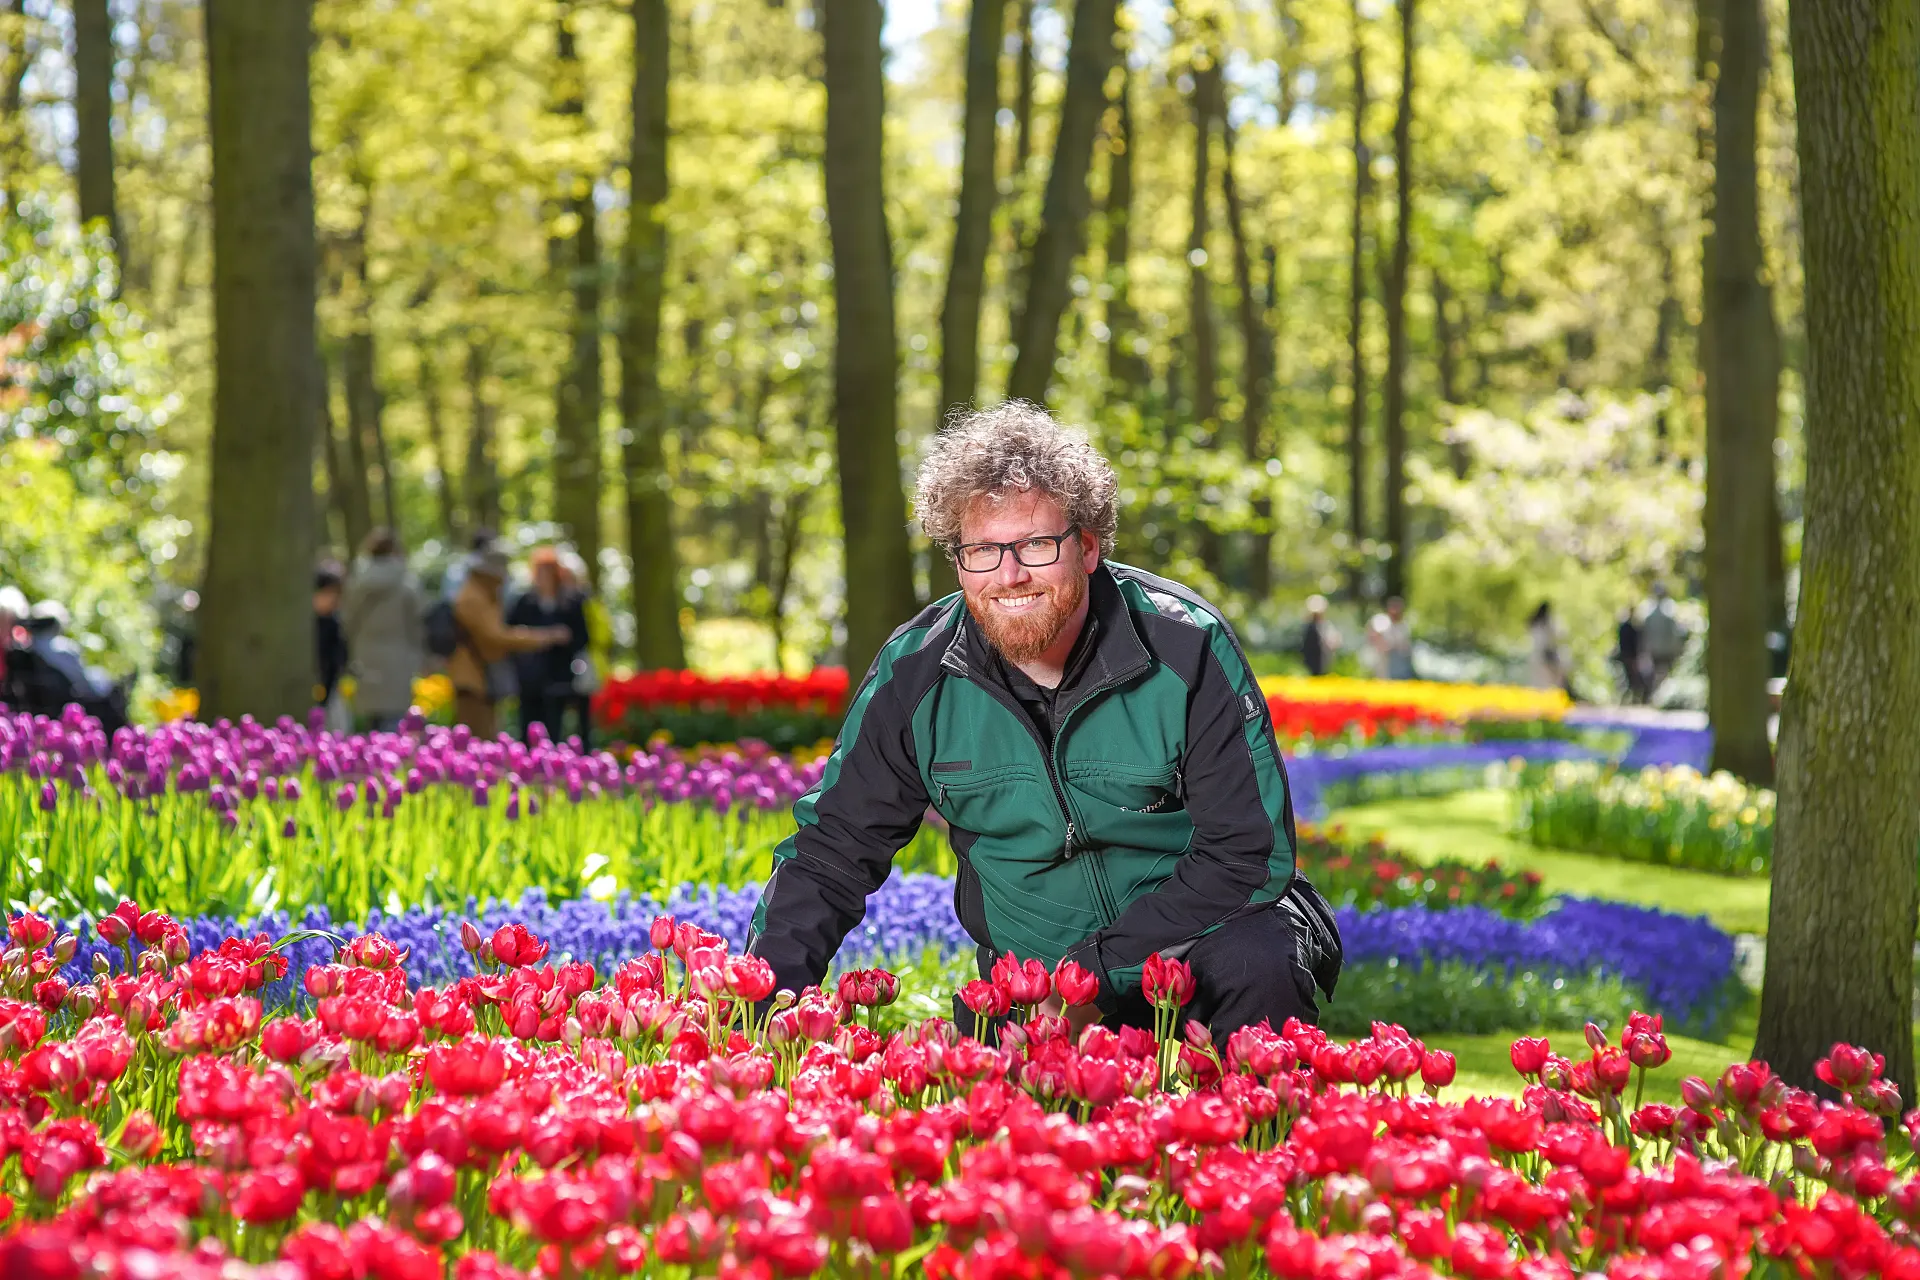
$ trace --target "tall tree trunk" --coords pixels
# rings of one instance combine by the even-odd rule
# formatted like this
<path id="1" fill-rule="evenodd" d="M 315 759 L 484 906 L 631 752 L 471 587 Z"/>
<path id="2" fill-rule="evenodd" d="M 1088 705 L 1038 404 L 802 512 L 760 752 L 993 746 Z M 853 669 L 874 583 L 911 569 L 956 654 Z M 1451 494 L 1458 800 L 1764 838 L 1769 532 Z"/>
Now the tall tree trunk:
<path id="1" fill-rule="evenodd" d="M 1191 106 L 1194 124 L 1194 143 L 1187 261 L 1189 268 L 1189 352 L 1193 363 L 1194 385 L 1192 416 L 1206 438 L 1213 438 L 1219 415 L 1218 392 L 1218 341 L 1214 323 L 1206 244 L 1210 230 L 1211 131 L 1221 72 L 1218 64 L 1203 49 L 1191 72 L 1193 86 Z"/>
<path id="2" fill-rule="evenodd" d="M 636 0 L 634 5 L 635 75 L 632 97 L 632 139 L 629 163 L 633 204 L 623 266 L 627 313 L 620 339 L 620 412 L 626 428 L 624 458 L 628 550 L 631 557 L 636 656 L 642 668 L 684 668 L 687 662 L 679 622 L 678 562 L 672 527 L 671 486 L 665 463 L 666 411 L 659 378 L 661 312 L 667 263 L 664 203 L 668 194 L 668 100 L 670 44 L 667 0 Z"/>
<path id="3" fill-rule="evenodd" d="M 112 23 L 108 0 L 73 0 L 77 176 L 79 211 L 83 224 L 103 220 L 119 255 L 122 242 L 122 233 L 116 210 L 112 129 L 112 94 L 115 60 Z"/>
<path id="4" fill-rule="evenodd" d="M 1123 58 L 1117 101 L 1116 132 L 1109 142 L 1107 191 L 1105 197 L 1105 277 L 1109 292 L 1105 312 L 1107 330 L 1109 394 L 1128 395 L 1146 383 L 1150 375 L 1144 359 L 1132 348 L 1136 338 L 1137 316 L 1129 297 L 1130 222 L 1133 204 L 1132 166 L 1135 141 L 1132 114 L 1132 75 Z"/>
<path id="5" fill-rule="evenodd" d="M 1035 75 L 1034 26 L 1035 0 L 1016 0 L 1017 47 L 1015 75 L 1015 136 L 1010 173 L 1016 188 L 1026 169 L 1032 150 Z"/>
<path id="6" fill-rule="evenodd" d="M 1453 315 L 1454 298 L 1442 270 L 1435 268 L 1432 275 L 1432 289 L 1435 317 L 1436 371 L 1441 401 L 1448 406 L 1460 405 L 1458 335 Z M 1456 478 L 1464 479 L 1470 463 L 1465 444 L 1450 430 L 1447 439 L 1449 464 Z"/>
<path id="7" fill-rule="evenodd" d="M 590 578 L 598 578 L 600 545 L 601 425 L 603 394 L 601 302 L 602 292 L 593 180 L 588 174 L 571 173 L 565 176 L 565 204 L 574 229 L 560 249 L 561 265 L 571 297 L 571 354 L 560 382 L 556 406 L 553 495 L 555 517 L 584 560 Z M 584 74 L 575 43 L 571 0 L 563 2 L 556 25 L 556 51 L 560 80 L 557 112 L 573 130 L 585 130 Z"/>
<path id="8" fill-rule="evenodd" d="M 347 414 L 348 454 L 354 471 L 350 480 L 362 494 L 371 495 L 373 476 L 378 475 L 382 523 L 398 535 L 398 501 L 382 424 L 385 399 L 379 385 L 370 275 L 368 267 L 368 236 L 373 196 L 370 186 L 365 189 L 359 221 L 347 241 L 351 323 L 342 354 L 342 371 Z M 360 544 L 356 539 L 348 554 L 356 552 Z"/>
<path id="9" fill-rule="evenodd" d="M 1674 254 L 1663 232 L 1658 239 L 1658 250 L 1661 266 L 1661 300 L 1656 313 L 1656 329 L 1649 355 L 1644 387 L 1649 392 L 1658 393 L 1672 386 L 1672 349 L 1675 335 L 1683 321 L 1681 304 L 1677 294 Z M 1659 442 L 1657 458 L 1665 458 L 1665 441 L 1669 434 L 1669 411 L 1663 406 L 1655 421 L 1655 432 Z"/>
<path id="10" fill-rule="evenodd" d="M 1356 565 L 1350 589 L 1355 600 L 1364 603 L 1366 594 L 1366 570 L 1359 558 L 1367 533 L 1367 473 L 1365 443 L 1368 386 L 1363 329 L 1366 290 L 1365 243 L 1371 186 L 1371 156 L 1365 133 L 1367 95 L 1363 16 L 1359 0 L 1353 0 L 1351 61 L 1352 87 L 1352 148 L 1355 164 L 1355 181 L 1351 225 L 1349 328 L 1351 398 L 1348 431 L 1350 553 Z"/>
<path id="11" fill-rule="evenodd" d="M 464 467 L 466 526 L 469 536 L 480 531 L 498 533 L 502 525 L 502 501 L 495 438 L 495 408 L 487 396 L 489 354 L 484 342 L 477 338 L 468 340 L 466 378 L 470 413 L 466 463 Z"/>
<path id="12" fill-rule="evenodd" d="M 1008 396 L 1044 404 L 1056 357 L 1059 326 L 1068 302 L 1071 271 L 1081 247 L 1091 204 L 1089 181 L 1093 144 L 1105 103 L 1105 81 L 1115 55 L 1116 0 L 1077 0 L 1068 52 L 1068 67 L 1049 178 L 1043 202 L 1041 226 L 1029 259 L 1024 300 L 1015 330 L 1017 356 L 1009 378 Z"/>
<path id="13" fill-rule="evenodd" d="M 449 546 L 457 545 L 460 530 L 455 497 L 455 470 L 447 445 L 438 363 L 431 352 L 423 344 L 418 353 L 419 381 L 428 443 L 437 477 L 435 488 L 441 531 Z"/>
<path id="14" fill-rule="evenodd" d="M 373 518 L 368 478 L 369 466 L 363 435 L 357 428 L 358 418 L 353 412 L 350 393 L 344 396 L 349 408 L 348 424 L 344 433 L 339 432 L 332 410 L 331 371 L 323 356 L 317 367 L 319 383 L 320 427 L 326 434 L 329 454 L 336 467 L 330 477 L 330 499 L 340 515 L 345 542 L 344 550 L 349 557 L 371 530 Z"/>
<path id="15" fill-rule="evenodd" d="M 1714 175 L 1711 242 L 1704 256 L 1707 440 L 1706 575 L 1709 621 L 1708 643 L 1709 711 L 1714 730 L 1713 765 L 1761 786 L 1773 781 L 1773 755 L 1768 736 L 1767 575 L 1764 551 L 1772 492 L 1777 380 L 1773 365 L 1774 330 L 1769 296 L 1762 279 L 1763 262 L 1758 217 L 1756 125 L 1762 58 L 1759 0 L 1728 0 L 1721 6 L 1714 92 Z"/>
<path id="16" fill-rule="evenodd" d="M 883 189 L 884 87 L 881 36 L 883 13 L 879 0 L 823 0 L 827 111 L 824 174 L 833 258 L 836 325 L 834 364 L 836 443 L 841 495 L 847 603 L 847 664 L 850 672 L 865 672 L 890 633 L 915 611 L 916 600 L 897 438 L 897 354 L 891 249 Z"/>
<path id="17" fill-rule="evenodd" d="M 1400 95 L 1394 129 L 1396 201 L 1396 231 L 1386 290 L 1385 314 L 1388 342 L 1386 382 L 1383 399 L 1383 429 L 1386 477 L 1384 521 L 1388 555 L 1384 585 L 1387 595 L 1405 597 L 1410 550 L 1406 506 L 1406 379 L 1409 360 L 1406 299 L 1410 270 L 1410 241 L 1413 212 L 1411 132 L 1417 44 L 1415 0 L 1399 0 L 1401 24 L 1401 74 Z"/>
<path id="18" fill-rule="evenodd" d="M 0 81 L 0 165 L 4 165 L 5 210 L 8 217 L 16 215 L 24 197 L 32 162 L 31 147 L 24 107 L 24 84 L 35 55 L 25 0 L 8 0 L 5 12 L 6 53 Z"/>
<path id="19" fill-rule="evenodd" d="M 1262 469 L 1268 456 L 1267 427 L 1272 383 L 1273 341 L 1266 319 L 1267 310 L 1254 279 L 1252 258 L 1246 234 L 1244 203 L 1237 182 L 1235 159 L 1235 131 L 1227 115 L 1223 99 L 1216 94 L 1212 107 L 1219 120 L 1222 137 L 1221 181 L 1232 249 L 1237 301 L 1237 316 L 1243 344 L 1241 371 L 1242 402 L 1241 447 L 1248 469 Z M 1271 501 L 1263 496 L 1254 500 L 1255 528 L 1251 531 L 1248 588 L 1256 600 L 1263 600 L 1271 589 Z M 1268 249 L 1269 292 L 1273 284 L 1272 273 L 1277 269 L 1272 249 Z M 1221 83 L 1216 75 L 1214 85 L 1217 92 Z"/>
<path id="20" fill-rule="evenodd" d="M 967 43 L 963 141 L 958 210 L 941 318 L 941 420 L 972 405 L 978 388 L 979 332 L 986 263 L 992 235 L 993 212 L 997 196 L 996 152 L 1001 34 L 1004 26 L 1005 0 L 973 0 Z"/>
<path id="21" fill-rule="evenodd" d="M 197 670 L 202 718 L 211 720 L 251 714 L 261 720 L 304 713 L 312 701 L 316 665 L 312 621 L 314 420 L 317 400 L 315 301 L 317 265 L 311 168 L 309 51 L 312 39 L 311 0 L 261 4 L 249 0 L 206 0 L 214 260 L 215 387 L 210 469 L 208 552 L 201 606 Z"/>
<path id="22" fill-rule="evenodd" d="M 1813 1063 L 1838 1041 L 1881 1052 L 1904 1100 L 1916 1096 L 1912 1041 L 1912 950 L 1916 926 L 1916 846 L 1920 846 L 1920 754 L 1912 749 L 1912 727 L 1920 715 L 1920 413 L 1920 88 L 1920 11 L 1907 0 L 1793 0 L 1790 9 L 1807 299 L 1806 516 L 1797 635 L 1781 724 L 1780 777 L 1767 961 L 1755 1052 L 1793 1083 L 1813 1087 Z"/>

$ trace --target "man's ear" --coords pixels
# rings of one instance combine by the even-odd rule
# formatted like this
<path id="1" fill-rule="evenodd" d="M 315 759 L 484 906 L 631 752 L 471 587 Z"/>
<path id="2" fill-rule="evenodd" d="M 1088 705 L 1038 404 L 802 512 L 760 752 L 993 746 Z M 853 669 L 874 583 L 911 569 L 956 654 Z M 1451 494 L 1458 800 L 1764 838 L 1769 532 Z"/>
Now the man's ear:
<path id="1" fill-rule="evenodd" d="M 1090 573 L 1100 564 L 1100 539 L 1090 531 L 1083 529 L 1078 532 L 1082 553 L 1084 571 Z"/>

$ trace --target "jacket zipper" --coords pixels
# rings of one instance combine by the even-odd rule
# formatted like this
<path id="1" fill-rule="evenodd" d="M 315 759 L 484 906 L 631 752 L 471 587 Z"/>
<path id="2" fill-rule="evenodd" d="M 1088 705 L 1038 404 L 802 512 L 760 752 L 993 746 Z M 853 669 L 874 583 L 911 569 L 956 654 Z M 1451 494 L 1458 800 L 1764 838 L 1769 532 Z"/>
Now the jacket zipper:
<path id="1" fill-rule="evenodd" d="M 1088 856 L 1084 861 L 1097 904 L 1106 926 L 1110 926 L 1117 918 L 1119 911 L 1101 858 Z M 1090 692 L 1070 707 L 1062 718 L 1055 741 L 1046 751 L 1050 777 L 1054 780 L 1057 793 L 1064 812 L 1068 805 L 1064 790 L 1059 782 L 1056 755 L 1059 745 L 1065 739 L 1073 714 L 1099 693 L 1097 689 Z M 1070 818 L 1067 827 L 1068 850 L 1067 855 L 1070 859 L 1076 856 L 1072 846 L 1074 831 Z"/>

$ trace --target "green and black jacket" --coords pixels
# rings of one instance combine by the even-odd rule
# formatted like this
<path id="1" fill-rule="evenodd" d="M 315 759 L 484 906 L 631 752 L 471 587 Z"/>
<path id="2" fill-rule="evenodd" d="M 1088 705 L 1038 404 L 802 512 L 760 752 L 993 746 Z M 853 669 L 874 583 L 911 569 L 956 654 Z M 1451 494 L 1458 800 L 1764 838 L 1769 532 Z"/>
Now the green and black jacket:
<path id="1" fill-rule="evenodd" d="M 1055 963 L 1068 954 L 1100 976 L 1102 1010 L 1139 986 L 1141 964 L 1156 951 L 1172 954 L 1230 919 L 1274 904 L 1293 880 L 1295 841 L 1289 791 L 1265 701 L 1236 638 L 1218 611 L 1184 586 L 1110 561 L 1090 575 L 1091 648 L 1062 689 L 1055 740 L 1048 743 L 999 673 L 1003 668 L 957 593 L 933 604 L 893 634 L 860 684 L 820 783 L 795 804 L 798 832 L 781 844 L 755 919 L 751 950 L 773 965 L 779 987 L 797 990 L 818 982 L 930 806 L 949 822 L 959 864 L 955 909 L 968 934 L 991 951 Z"/>

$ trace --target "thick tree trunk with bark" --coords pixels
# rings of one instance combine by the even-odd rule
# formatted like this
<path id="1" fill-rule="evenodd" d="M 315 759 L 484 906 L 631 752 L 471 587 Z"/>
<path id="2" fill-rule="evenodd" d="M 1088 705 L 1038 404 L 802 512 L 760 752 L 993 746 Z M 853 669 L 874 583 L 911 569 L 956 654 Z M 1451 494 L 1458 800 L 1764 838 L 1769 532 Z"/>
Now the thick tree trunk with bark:
<path id="1" fill-rule="evenodd" d="M 600 544 L 599 499 L 601 488 L 601 424 L 603 393 L 601 301 L 602 291 L 593 180 L 588 174 L 573 173 L 566 176 L 564 202 L 573 226 L 559 253 L 570 302 L 571 352 L 557 395 L 553 485 L 554 515 L 585 562 L 589 576 L 598 579 Z M 575 42 L 570 1 L 562 6 L 555 33 L 561 97 L 555 111 L 575 129 L 584 128 L 584 75 Z"/>
<path id="2" fill-rule="evenodd" d="M 317 263 L 311 171 L 309 68 L 311 0 L 258 4 L 250 0 L 206 0 L 214 261 L 215 385 L 210 471 L 208 554 L 202 598 L 197 672 L 202 718 L 301 715 L 311 705 L 316 669 L 312 616 L 314 427 L 317 398 L 315 303 Z"/>
<path id="3" fill-rule="evenodd" d="M 1358 557 L 1367 533 L 1367 474 L 1365 438 L 1368 387 L 1363 328 L 1366 291 L 1365 244 L 1371 188 L 1371 155 L 1365 132 L 1367 93 L 1363 18 L 1359 0 L 1353 0 L 1352 19 L 1351 73 L 1352 81 L 1352 148 L 1355 164 L 1355 181 L 1351 225 L 1349 328 L 1351 402 L 1349 408 L 1348 436 L 1350 556 Z M 1356 568 L 1352 576 L 1351 593 L 1356 601 L 1365 601 L 1365 568 Z"/>
<path id="4" fill-rule="evenodd" d="M 122 236 L 116 209 L 112 125 L 114 64 L 113 27 L 108 0 L 73 0 L 77 178 L 79 210 L 83 224 L 103 220 L 119 254 Z"/>
<path id="5" fill-rule="evenodd" d="M 966 50 L 966 73 L 961 172 L 957 219 L 941 316 L 941 420 L 973 404 L 978 387 L 979 333 L 986 265 L 992 235 L 993 213 L 997 198 L 996 150 L 1001 34 L 1004 26 L 1005 0 L 973 0 Z"/>
<path id="6" fill-rule="evenodd" d="M 1116 0 L 1077 0 L 1069 44 L 1067 75 L 1039 232 L 1029 259 L 1023 303 L 1015 329 L 1017 356 L 1009 379 L 1008 396 L 1044 404 L 1056 357 L 1059 326 L 1069 300 L 1072 268 L 1080 251 L 1092 201 L 1088 182 L 1093 145 L 1106 100 L 1105 81 L 1115 55 Z"/>
<path id="7" fill-rule="evenodd" d="M 1383 396 L 1383 441 L 1385 469 L 1384 533 L 1388 548 L 1384 585 L 1387 597 L 1405 596 L 1410 551 L 1406 505 L 1406 382 L 1409 359 L 1406 301 L 1410 270 L 1410 241 L 1413 212 L 1411 135 L 1417 42 L 1416 25 L 1416 0 L 1400 0 L 1401 70 L 1400 94 L 1394 129 L 1396 206 L 1395 240 L 1387 278 L 1385 316 L 1388 343 L 1386 380 Z"/>
<path id="8" fill-rule="evenodd" d="M 883 190 L 883 129 L 882 8 L 877 0 L 823 0 L 827 109 L 824 174 L 833 257 L 836 317 L 834 414 L 844 536 L 847 607 L 847 663 L 849 671 L 863 674 L 892 630 L 912 616 L 916 602 L 897 434 L 897 352 L 891 248 Z"/>
<path id="9" fill-rule="evenodd" d="M 1138 321 L 1129 296 L 1130 223 L 1133 205 L 1132 169 L 1135 140 L 1132 115 L 1132 76 L 1123 59 L 1121 80 L 1117 91 L 1115 131 L 1109 142 L 1107 191 L 1105 197 L 1105 278 L 1109 293 L 1104 314 L 1107 328 L 1109 394 L 1127 395 L 1145 385 L 1151 375 L 1144 359 L 1133 349 Z"/>
<path id="10" fill-rule="evenodd" d="M 468 342 L 465 378 L 469 405 L 469 426 L 466 461 L 464 468 L 466 527 L 469 534 L 482 530 L 497 533 L 502 525 L 502 496 L 497 464 L 495 433 L 496 409 L 488 397 L 488 350 L 482 341 L 475 339 Z"/>
<path id="11" fill-rule="evenodd" d="M 1714 730 L 1713 765 L 1761 786 L 1772 784 L 1773 754 L 1768 735 L 1767 576 L 1765 549 L 1774 484 L 1773 443 L 1777 410 L 1774 327 L 1760 241 L 1756 153 L 1756 120 L 1764 52 L 1758 0 L 1729 0 L 1720 6 L 1714 91 L 1714 178 L 1711 241 L 1704 256 L 1706 276 L 1703 287 L 1707 430 L 1706 579 L 1710 626 L 1708 636 L 1709 713 Z"/>
<path id="12" fill-rule="evenodd" d="M 1755 1052 L 1793 1083 L 1813 1086 L 1812 1064 L 1838 1041 L 1882 1052 L 1903 1099 L 1915 1098 L 1912 1028 L 1912 953 L 1916 924 L 1916 847 L 1920 847 L 1920 757 L 1911 738 L 1920 714 L 1920 291 L 1920 11 L 1910 0 L 1793 0 L 1790 11 L 1805 251 L 1808 349 L 1806 518 L 1796 639 L 1782 717 L 1779 793 L 1766 971 Z"/>
<path id="13" fill-rule="evenodd" d="M 1190 102 L 1194 124 L 1194 143 L 1187 256 L 1189 271 L 1188 353 L 1193 362 L 1194 389 L 1191 416 L 1208 438 L 1214 434 L 1219 414 L 1218 391 L 1218 341 L 1214 320 L 1206 244 L 1210 230 L 1211 134 L 1215 102 L 1219 94 L 1220 68 L 1205 52 L 1192 70 L 1193 89 Z"/>
<path id="14" fill-rule="evenodd" d="M 634 0 L 635 72 L 632 99 L 632 140 L 629 165 L 633 202 L 623 266 L 626 312 L 620 343 L 620 412 L 627 431 L 623 450 L 628 548 L 631 555 L 636 656 L 642 668 L 682 668 L 687 664 L 679 619 L 678 561 L 672 526 L 671 481 L 665 466 L 666 408 L 659 377 L 661 313 L 667 263 L 664 203 L 668 194 L 668 98 L 670 45 L 667 0 Z"/>

